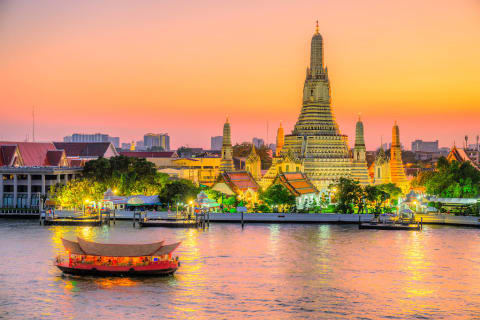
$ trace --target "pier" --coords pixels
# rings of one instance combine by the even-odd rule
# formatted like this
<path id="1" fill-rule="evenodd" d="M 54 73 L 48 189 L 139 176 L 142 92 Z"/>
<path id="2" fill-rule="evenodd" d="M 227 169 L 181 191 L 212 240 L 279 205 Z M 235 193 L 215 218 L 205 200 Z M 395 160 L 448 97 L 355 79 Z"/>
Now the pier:
<path id="1" fill-rule="evenodd" d="M 69 226 L 100 226 L 106 224 L 110 225 L 111 220 L 111 216 L 110 211 L 103 212 L 101 211 L 95 215 L 84 215 L 81 213 L 74 213 L 70 215 L 61 214 L 61 215 L 56 214 L 54 210 L 48 210 L 41 213 L 39 217 L 39 221 L 40 225 L 46 225 Z"/>

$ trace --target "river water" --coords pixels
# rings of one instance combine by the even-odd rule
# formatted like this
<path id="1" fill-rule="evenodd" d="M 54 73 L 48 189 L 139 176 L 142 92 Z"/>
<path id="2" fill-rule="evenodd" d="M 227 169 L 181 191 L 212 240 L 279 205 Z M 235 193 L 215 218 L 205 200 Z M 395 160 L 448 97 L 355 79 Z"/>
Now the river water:
<path id="1" fill-rule="evenodd" d="M 155 228 L 133 229 L 131 222 L 118 222 L 110 227 L 42 227 L 36 221 L 0 220 L 0 316 L 9 319 L 188 319 L 380 319 L 480 319 L 480 230 L 471 228 L 427 227 L 421 232 L 359 230 L 356 225 L 336 225 L 250 224 L 243 231 L 238 224 L 212 224 L 208 230 Z M 183 264 L 174 276 L 163 278 L 103 278 L 64 276 L 53 265 L 53 258 L 62 250 L 61 237 L 74 239 L 77 234 L 88 239 L 116 243 L 141 243 L 163 240 L 167 242 L 183 241 L 177 252 Z"/>

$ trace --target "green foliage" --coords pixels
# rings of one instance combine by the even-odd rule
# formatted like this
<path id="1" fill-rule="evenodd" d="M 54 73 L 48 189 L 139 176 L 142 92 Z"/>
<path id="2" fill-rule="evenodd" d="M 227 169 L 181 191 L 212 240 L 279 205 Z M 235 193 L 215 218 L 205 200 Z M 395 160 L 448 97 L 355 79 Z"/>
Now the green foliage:
<path id="1" fill-rule="evenodd" d="M 62 207 L 71 208 L 81 208 L 86 201 L 90 202 L 93 201 L 97 202 L 104 198 L 103 197 L 104 189 L 100 183 L 96 182 L 92 182 L 86 179 L 75 179 L 70 181 L 65 185 L 56 185 L 51 187 L 50 192 L 50 198 Z"/>
<path id="2" fill-rule="evenodd" d="M 183 147 L 178 148 L 177 153 L 179 156 L 180 157 L 191 157 L 193 152 L 194 151 L 190 148 L 182 146 Z"/>
<path id="3" fill-rule="evenodd" d="M 274 184 L 265 190 L 260 196 L 261 199 L 271 206 L 274 205 L 295 205 L 295 196 L 293 196 L 287 188 L 280 184 Z"/>
<path id="4" fill-rule="evenodd" d="M 422 173 L 416 180 L 416 184 L 424 186 L 426 189 L 427 193 L 445 198 L 475 198 L 479 196 L 480 192 L 480 172 L 476 169 L 468 162 L 462 162 L 460 163 L 456 161 L 449 162 L 443 157 L 438 160 L 436 170 L 435 172 Z"/>
<path id="5" fill-rule="evenodd" d="M 162 190 L 159 195 L 160 201 L 164 203 L 173 205 L 180 202 L 187 203 L 194 200 L 199 192 L 200 191 L 198 187 L 190 181 L 181 179 L 183 180 L 176 180 L 170 181 L 166 184 Z"/>
<path id="6" fill-rule="evenodd" d="M 254 208 L 254 212 L 267 213 L 273 212 L 272 211 L 272 210 L 267 204 L 263 203 L 264 204 L 260 204 Z"/>
<path id="7" fill-rule="evenodd" d="M 158 173 L 154 164 L 141 158 L 119 156 L 108 159 L 102 158 L 95 160 L 88 161 L 85 165 L 83 172 L 83 176 L 86 180 L 99 183 L 103 186 L 105 190 L 109 188 L 113 190 L 118 190 L 117 194 L 126 196 L 138 194 L 150 195 L 154 195 L 158 194 L 169 179 L 167 174 Z"/>

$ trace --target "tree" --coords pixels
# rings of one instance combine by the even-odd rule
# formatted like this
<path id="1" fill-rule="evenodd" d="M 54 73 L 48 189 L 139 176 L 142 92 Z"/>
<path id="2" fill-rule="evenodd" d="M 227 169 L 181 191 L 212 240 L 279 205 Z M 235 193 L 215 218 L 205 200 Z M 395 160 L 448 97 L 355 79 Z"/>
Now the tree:
<path id="1" fill-rule="evenodd" d="M 70 208 L 80 208 L 87 202 L 85 201 L 91 202 L 92 201 L 97 202 L 103 199 L 103 195 L 104 191 L 102 187 L 99 183 L 89 181 L 85 179 L 75 179 L 70 181 L 65 185 L 56 185 L 51 187 L 50 194 L 50 198 L 57 204 L 63 207 Z"/>
<path id="2" fill-rule="evenodd" d="M 343 213 L 350 214 L 354 213 L 354 206 L 363 206 L 363 196 L 364 198 L 363 190 L 358 181 L 341 177 L 337 185 L 336 186 L 337 190 L 336 199 L 337 197 L 337 204 L 336 208 L 338 212 Z"/>
<path id="3" fill-rule="evenodd" d="M 162 190 L 159 196 L 161 201 L 164 203 L 173 205 L 174 204 L 180 202 L 186 203 L 190 201 L 195 199 L 200 189 L 194 185 L 191 181 L 182 179 L 180 180 L 175 180 L 168 182 Z"/>
<path id="4" fill-rule="evenodd" d="M 287 188 L 280 184 L 274 184 L 265 190 L 265 192 L 261 193 L 260 198 L 261 199 L 271 206 L 279 206 L 286 207 L 290 206 L 295 205 L 295 196 L 291 194 Z"/>

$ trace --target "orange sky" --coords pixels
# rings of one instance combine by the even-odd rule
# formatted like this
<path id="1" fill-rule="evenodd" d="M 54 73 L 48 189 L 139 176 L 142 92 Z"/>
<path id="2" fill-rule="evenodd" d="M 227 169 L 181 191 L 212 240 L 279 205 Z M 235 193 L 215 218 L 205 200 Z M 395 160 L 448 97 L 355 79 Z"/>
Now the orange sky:
<path id="1" fill-rule="evenodd" d="M 441 1 L 283 1 L 101 1 L 0 1 L 0 140 L 24 140 L 27 134 L 31 137 L 31 108 L 35 105 L 37 116 L 36 140 L 59 140 L 65 135 L 77 132 L 91 133 L 102 132 L 121 137 L 122 141 L 140 140 L 145 132 L 169 132 L 174 148 L 183 145 L 209 147 L 210 137 L 221 133 L 225 115 L 229 115 L 234 143 L 249 140 L 254 136 L 266 138 L 266 121 L 270 126 L 269 141 L 273 142 L 278 122 L 283 120 L 286 132 L 290 132 L 299 114 L 304 77 L 309 58 L 309 44 L 317 18 L 325 44 L 325 58 L 331 81 L 334 112 L 342 130 L 353 144 L 356 115 L 361 112 L 365 125 L 367 149 L 377 147 L 383 134 L 383 141 L 390 141 L 391 127 L 396 119 L 400 127 L 402 142 L 409 148 L 411 139 L 439 140 L 444 147 L 462 141 L 465 134 L 470 134 L 472 143 L 480 128 L 480 0 Z"/>

